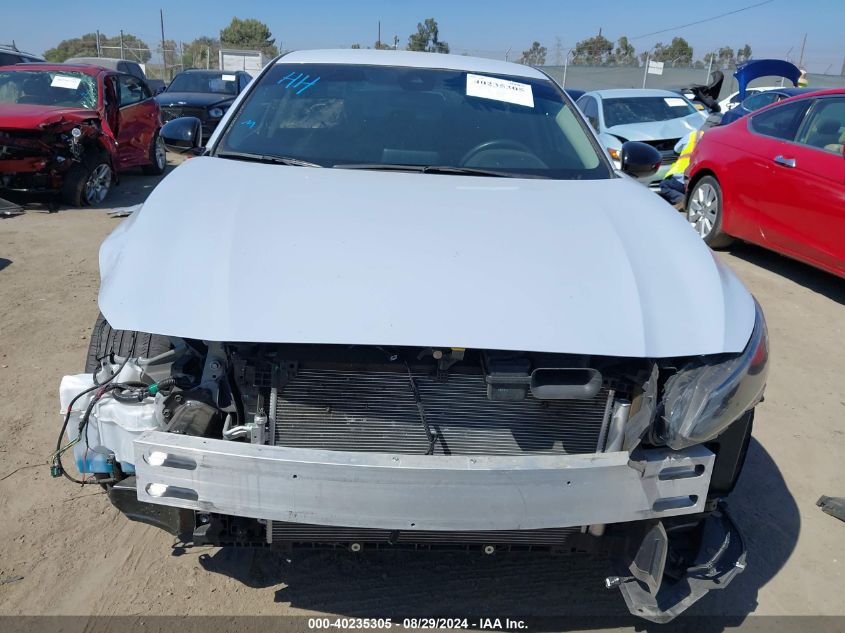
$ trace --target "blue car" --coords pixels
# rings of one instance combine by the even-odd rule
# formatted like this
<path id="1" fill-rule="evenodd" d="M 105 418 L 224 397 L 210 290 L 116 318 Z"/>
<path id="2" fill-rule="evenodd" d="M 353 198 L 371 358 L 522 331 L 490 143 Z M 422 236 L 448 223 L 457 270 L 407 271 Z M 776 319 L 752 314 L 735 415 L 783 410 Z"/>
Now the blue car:
<path id="1" fill-rule="evenodd" d="M 736 97 L 740 104 L 724 113 L 721 120 L 722 125 L 730 123 L 765 106 L 775 103 L 787 98 L 811 91 L 811 89 L 794 87 L 776 88 L 753 94 L 746 94 L 749 83 L 755 79 L 762 77 L 782 77 L 789 80 L 796 87 L 801 74 L 800 69 L 789 61 L 773 59 L 762 59 L 760 60 L 751 60 L 737 67 L 734 76 L 737 80 L 739 91 Z"/>
<path id="2" fill-rule="evenodd" d="M 814 91 L 814 89 L 806 88 L 788 88 L 778 88 L 757 93 L 747 97 L 737 106 L 724 113 L 721 120 L 722 125 L 728 124 L 753 112 L 763 107 L 783 100 L 790 97 Z"/>

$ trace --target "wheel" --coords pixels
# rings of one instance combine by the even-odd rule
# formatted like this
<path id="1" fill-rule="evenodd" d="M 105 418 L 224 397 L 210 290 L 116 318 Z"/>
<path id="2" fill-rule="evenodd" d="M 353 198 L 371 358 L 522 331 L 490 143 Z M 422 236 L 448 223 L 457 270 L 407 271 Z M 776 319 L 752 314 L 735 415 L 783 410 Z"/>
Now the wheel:
<path id="1" fill-rule="evenodd" d="M 718 181 L 713 176 L 705 176 L 696 182 L 686 201 L 687 219 L 690 224 L 711 248 L 723 248 L 729 246 L 734 239 L 722 231 L 723 210 L 721 189 Z"/>
<path id="2" fill-rule="evenodd" d="M 167 337 L 140 332 L 134 332 L 112 329 L 102 314 L 99 314 L 92 331 L 85 367 L 85 372 L 92 372 L 99 368 L 101 359 L 111 353 L 120 356 L 136 356 L 146 358 L 154 357 L 171 349 L 170 341 Z M 133 344 L 133 334 L 135 334 L 134 347 Z"/>
<path id="3" fill-rule="evenodd" d="M 110 189 L 113 178 L 113 173 L 107 156 L 102 154 L 86 158 L 82 163 L 74 165 L 68 172 L 64 180 L 62 191 L 63 199 L 67 204 L 77 207 L 102 203 Z"/>
<path id="4" fill-rule="evenodd" d="M 149 175 L 161 175 L 164 171 L 166 167 L 166 149 L 162 139 L 157 131 L 153 138 L 149 151 L 149 156 L 150 164 L 143 166 L 142 169 L 143 173 Z"/>

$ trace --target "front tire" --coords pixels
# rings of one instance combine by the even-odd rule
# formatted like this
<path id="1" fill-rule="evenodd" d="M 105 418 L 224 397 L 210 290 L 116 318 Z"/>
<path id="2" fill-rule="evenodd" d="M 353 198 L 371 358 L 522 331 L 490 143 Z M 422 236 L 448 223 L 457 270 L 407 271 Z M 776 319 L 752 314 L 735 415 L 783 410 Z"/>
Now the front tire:
<path id="1" fill-rule="evenodd" d="M 170 341 L 167 337 L 141 332 L 135 332 L 113 329 L 102 314 L 99 314 L 92 331 L 85 367 L 85 372 L 92 372 L 100 368 L 100 360 L 112 353 L 118 356 L 133 356 L 147 358 L 155 357 L 171 349 Z"/>
<path id="2" fill-rule="evenodd" d="M 707 175 L 698 180 L 686 200 L 687 220 L 700 236 L 710 247 L 715 249 L 728 247 L 734 239 L 722 231 L 723 210 L 723 198 L 721 188 L 715 177 Z"/>
<path id="3" fill-rule="evenodd" d="M 156 132 L 151 143 L 149 151 L 149 156 L 150 164 L 143 166 L 142 170 L 145 175 L 160 175 L 164 173 L 166 166 L 166 150 L 163 141 L 158 132 Z"/>
<path id="4" fill-rule="evenodd" d="M 108 194 L 113 180 L 113 174 L 108 157 L 104 154 L 96 154 L 71 167 L 64 179 L 62 190 L 62 197 L 67 204 L 76 207 L 88 206 L 102 203 Z"/>

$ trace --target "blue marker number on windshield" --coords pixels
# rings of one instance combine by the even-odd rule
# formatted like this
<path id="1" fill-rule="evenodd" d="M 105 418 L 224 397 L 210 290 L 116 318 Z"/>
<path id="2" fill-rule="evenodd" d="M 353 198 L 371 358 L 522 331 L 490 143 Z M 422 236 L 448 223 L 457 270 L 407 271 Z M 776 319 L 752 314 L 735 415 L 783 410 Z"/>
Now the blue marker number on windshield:
<path id="1" fill-rule="evenodd" d="M 310 75 L 301 73 L 297 73 L 294 71 L 277 81 L 277 86 L 287 82 L 285 89 L 295 89 L 296 95 L 300 94 L 314 85 L 322 78 L 319 76 L 311 80 Z"/>

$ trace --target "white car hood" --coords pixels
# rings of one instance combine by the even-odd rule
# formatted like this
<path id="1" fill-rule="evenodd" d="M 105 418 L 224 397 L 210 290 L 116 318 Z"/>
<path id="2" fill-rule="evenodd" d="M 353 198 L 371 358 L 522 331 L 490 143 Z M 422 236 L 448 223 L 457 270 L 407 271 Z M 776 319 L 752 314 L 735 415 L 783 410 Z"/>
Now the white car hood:
<path id="1" fill-rule="evenodd" d="M 100 309 L 114 328 L 214 341 L 440 346 L 638 357 L 664 357 L 742 351 L 750 336 L 755 313 L 752 297 L 727 267 L 718 262 L 676 210 L 630 178 L 584 181 L 494 178 L 277 166 L 206 157 L 189 160 L 158 185 L 142 208 L 113 232 L 100 249 Z"/>

